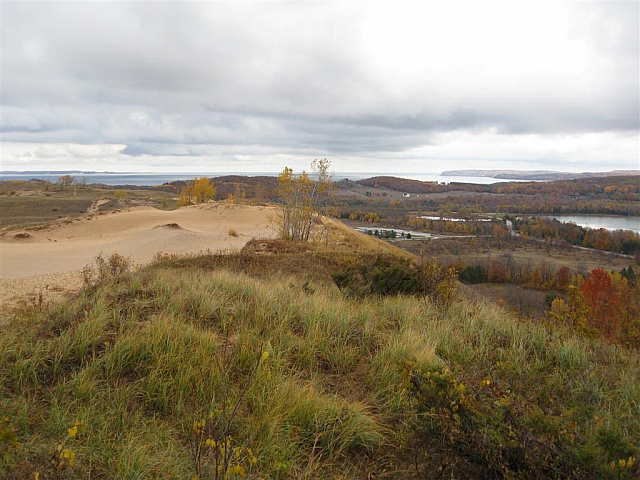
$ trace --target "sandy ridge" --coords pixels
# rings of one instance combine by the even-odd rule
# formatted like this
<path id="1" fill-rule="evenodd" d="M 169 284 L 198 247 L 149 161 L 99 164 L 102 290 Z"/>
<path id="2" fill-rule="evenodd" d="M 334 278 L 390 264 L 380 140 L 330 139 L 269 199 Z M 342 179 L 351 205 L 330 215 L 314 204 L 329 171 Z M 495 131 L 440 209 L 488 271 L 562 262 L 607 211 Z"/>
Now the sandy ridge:
<path id="1" fill-rule="evenodd" d="M 181 254 L 210 250 L 215 251 L 240 249 L 252 238 L 272 237 L 275 233 L 271 225 L 271 219 L 276 211 L 271 207 L 213 203 L 204 205 L 187 207 L 171 211 L 158 210 L 152 207 L 134 207 L 124 211 L 102 215 L 82 217 L 78 220 L 41 229 L 29 230 L 30 238 L 18 239 L 11 235 L 0 236 L 0 306 L 7 307 L 15 304 L 17 300 L 29 295 L 73 290 L 81 286 L 81 278 L 78 271 L 92 262 L 99 253 L 107 255 L 116 252 L 131 258 L 135 263 L 142 264 L 151 261 L 158 252 Z M 231 230 L 237 231 L 237 236 L 230 235 Z"/>

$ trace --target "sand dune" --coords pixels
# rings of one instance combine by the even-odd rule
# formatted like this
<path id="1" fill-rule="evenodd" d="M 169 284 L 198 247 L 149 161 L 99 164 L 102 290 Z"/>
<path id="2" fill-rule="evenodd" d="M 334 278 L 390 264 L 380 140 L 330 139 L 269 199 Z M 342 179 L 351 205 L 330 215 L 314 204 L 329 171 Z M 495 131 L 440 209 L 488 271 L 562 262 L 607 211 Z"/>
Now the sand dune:
<path id="1" fill-rule="evenodd" d="M 29 230 L 30 238 L 18 239 L 10 234 L 0 238 L 0 303 L 15 302 L 17 296 L 32 293 L 36 290 L 58 290 L 62 287 L 79 286 L 80 278 L 77 271 L 90 264 L 99 253 L 108 255 L 114 251 L 131 258 L 135 263 L 146 263 L 153 259 L 157 252 L 182 254 L 207 250 L 215 251 L 240 249 L 251 238 L 262 238 L 274 236 L 274 232 L 270 225 L 270 217 L 276 212 L 270 207 L 217 204 L 209 204 L 183 208 L 172 211 L 163 211 L 148 207 L 139 207 L 121 212 L 82 218 L 68 223 L 40 230 Z M 238 236 L 228 235 L 233 228 Z"/>

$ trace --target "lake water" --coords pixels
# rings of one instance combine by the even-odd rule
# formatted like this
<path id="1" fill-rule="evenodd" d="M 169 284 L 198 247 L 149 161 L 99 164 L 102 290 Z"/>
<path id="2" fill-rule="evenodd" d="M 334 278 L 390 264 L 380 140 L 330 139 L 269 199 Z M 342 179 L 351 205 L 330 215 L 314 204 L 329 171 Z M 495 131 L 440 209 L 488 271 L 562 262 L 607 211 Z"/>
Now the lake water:
<path id="1" fill-rule="evenodd" d="M 608 216 L 586 215 L 556 215 L 545 217 L 548 218 L 554 218 L 562 222 L 573 223 L 586 228 L 596 229 L 603 228 L 609 230 L 631 230 L 640 233 L 640 217 L 626 216 Z"/>
<path id="2" fill-rule="evenodd" d="M 442 217 L 438 216 L 419 216 L 418 218 L 430 220 L 446 221 L 457 222 L 465 222 L 469 220 L 462 218 Z M 491 222 L 494 220 L 487 218 L 472 218 L 471 221 L 478 222 Z"/>
<path id="3" fill-rule="evenodd" d="M 261 176 L 277 176 L 281 172 L 263 172 L 259 173 L 245 172 L 206 172 L 184 173 L 78 173 L 69 174 L 77 178 L 85 177 L 87 183 L 96 183 L 108 185 L 124 185 L 151 186 L 179 180 L 191 180 L 196 177 L 203 176 L 214 177 L 228 175 Z M 451 183 L 452 182 L 482 184 L 489 184 L 505 182 L 504 180 L 487 177 L 443 176 L 437 173 L 376 173 L 354 172 L 336 172 L 333 179 L 337 181 L 347 178 L 354 181 L 375 176 L 393 176 L 423 181 Z M 0 174 L 0 180 L 28 180 L 33 179 L 48 180 L 54 183 L 64 174 L 57 173 L 36 172 L 28 173 L 17 173 L 5 172 Z"/>
<path id="4" fill-rule="evenodd" d="M 149 173 L 72 173 L 68 174 L 78 179 L 85 178 L 87 184 L 95 183 L 113 186 L 118 185 L 151 186 L 181 180 L 192 180 L 196 177 L 207 176 L 236 175 L 256 176 L 263 175 L 273 176 L 278 174 L 262 173 L 165 173 L 161 174 Z M 47 180 L 55 183 L 62 174 L 58 173 L 40 173 L 14 174 L 0 173 L 0 180 L 29 180 L 34 179 L 43 180 Z"/>

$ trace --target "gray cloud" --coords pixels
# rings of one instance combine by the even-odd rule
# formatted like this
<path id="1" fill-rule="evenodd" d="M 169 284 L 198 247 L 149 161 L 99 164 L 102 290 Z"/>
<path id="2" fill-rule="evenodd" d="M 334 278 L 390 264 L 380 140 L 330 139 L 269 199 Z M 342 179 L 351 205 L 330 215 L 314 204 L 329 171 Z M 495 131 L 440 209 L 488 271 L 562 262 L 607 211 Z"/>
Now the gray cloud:
<path id="1" fill-rule="evenodd" d="M 122 144 L 121 154 L 137 157 L 164 156 L 186 159 L 206 155 L 206 146 L 237 146 L 256 156 L 256 151 L 335 156 L 385 157 L 384 153 L 403 152 L 431 145 L 446 132 L 462 131 L 480 135 L 489 130 L 504 138 L 521 135 L 580 136 L 612 132 L 637 133 L 640 127 L 639 96 L 638 2 L 603 4 L 522 4 L 500 3 L 439 5 L 372 3 L 97 3 L 5 3 L 3 9 L 3 137 L 5 142 L 28 143 Z M 637 151 L 626 160 L 628 165 L 638 161 Z"/>

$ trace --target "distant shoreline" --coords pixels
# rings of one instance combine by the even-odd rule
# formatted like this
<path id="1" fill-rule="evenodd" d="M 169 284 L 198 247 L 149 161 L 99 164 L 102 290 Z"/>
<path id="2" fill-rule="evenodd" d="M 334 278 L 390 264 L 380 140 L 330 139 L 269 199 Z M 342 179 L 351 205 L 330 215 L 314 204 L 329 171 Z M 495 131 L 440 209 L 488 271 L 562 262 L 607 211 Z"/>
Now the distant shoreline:
<path id="1" fill-rule="evenodd" d="M 446 183 L 466 183 L 484 185 L 506 182 L 525 182 L 529 181 L 540 182 L 559 180 L 572 180 L 585 178 L 640 175 L 640 171 L 626 170 L 621 170 L 606 172 L 588 172 L 578 173 L 543 171 L 484 170 L 455 170 L 442 172 L 408 173 L 392 172 L 388 173 L 370 172 L 334 172 L 334 180 L 338 181 L 346 179 L 354 181 L 381 176 L 387 176 L 427 182 Z M 281 172 L 127 172 L 63 170 L 35 171 L 0 171 L 0 181 L 18 180 L 22 181 L 35 180 L 46 180 L 54 182 L 61 176 L 68 175 L 75 176 L 88 184 L 101 184 L 111 186 L 156 186 L 177 181 L 191 180 L 196 177 L 205 176 L 211 178 L 230 176 L 259 177 L 263 176 L 272 177 L 278 176 Z"/>
<path id="2" fill-rule="evenodd" d="M 573 172 L 543 171 L 545 170 L 528 171 L 508 170 L 478 170 L 473 169 L 469 170 L 455 170 L 442 172 L 441 176 L 469 176 L 488 177 L 496 179 L 505 180 L 549 181 L 560 180 L 571 180 L 585 178 L 620 176 L 631 176 L 640 175 L 640 170 L 616 170 L 604 172 L 583 172 L 579 173 Z"/>
<path id="3" fill-rule="evenodd" d="M 65 175 L 76 176 L 90 184 L 102 184 L 112 186 L 155 186 L 178 181 L 191 180 L 196 177 L 204 176 L 212 178 L 231 176 L 258 177 L 262 176 L 277 177 L 281 172 L 193 172 L 145 173 L 113 173 L 91 173 L 87 172 L 55 171 L 18 173 L 3 171 L 0 175 L 0 180 L 19 180 L 26 181 L 34 179 L 56 182 L 59 177 Z M 394 172 L 385 174 L 374 172 L 334 172 L 333 180 L 338 181 L 346 179 L 354 181 L 380 176 L 391 176 L 428 182 L 447 183 L 456 182 L 461 183 L 484 184 L 498 183 L 505 180 L 499 180 L 488 177 L 474 176 L 467 177 L 463 176 L 446 177 L 439 173 L 402 173 Z"/>

